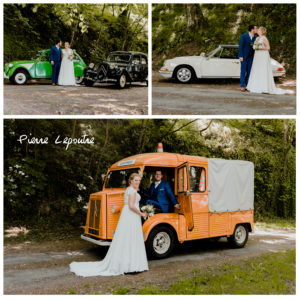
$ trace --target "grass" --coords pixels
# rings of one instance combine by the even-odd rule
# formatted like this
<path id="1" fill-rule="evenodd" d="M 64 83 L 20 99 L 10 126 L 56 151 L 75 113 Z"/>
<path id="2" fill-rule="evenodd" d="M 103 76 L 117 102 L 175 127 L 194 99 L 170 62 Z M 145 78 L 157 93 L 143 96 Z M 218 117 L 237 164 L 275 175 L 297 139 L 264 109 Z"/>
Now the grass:
<path id="1" fill-rule="evenodd" d="M 266 217 L 261 218 L 263 219 L 257 219 L 255 222 L 255 227 L 259 228 L 260 229 L 288 229 L 293 228 L 293 230 L 296 226 L 296 222 L 295 219 L 283 219 L 274 217 L 270 218 Z"/>
<path id="2" fill-rule="evenodd" d="M 27 241 L 34 241 L 38 242 L 43 241 L 50 241 L 65 240 L 80 236 L 82 232 L 82 228 L 73 226 L 68 224 L 57 224 L 49 223 L 42 220 L 37 221 L 35 225 L 31 225 L 27 226 L 17 224 L 5 224 L 4 229 L 4 243 L 9 243 L 14 244 L 21 243 Z M 16 231 L 12 236 L 10 230 Z"/>
<path id="3" fill-rule="evenodd" d="M 295 250 L 288 250 L 286 251 L 264 255 L 258 258 L 247 260 L 238 264 L 231 264 L 225 263 L 218 267 L 209 267 L 204 270 L 195 269 L 189 274 L 185 274 L 165 290 L 153 285 L 141 287 L 138 291 L 138 295 L 174 295 L 191 295 L 196 294 L 209 295 L 220 295 L 224 294 L 233 295 L 250 295 L 259 294 L 270 295 L 295 294 L 296 285 L 295 284 L 295 274 L 296 270 L 295 263 Z M 112 293 L 117 294 L 126 294 L 131 292 L 126 288 L 118 288 Z"/>

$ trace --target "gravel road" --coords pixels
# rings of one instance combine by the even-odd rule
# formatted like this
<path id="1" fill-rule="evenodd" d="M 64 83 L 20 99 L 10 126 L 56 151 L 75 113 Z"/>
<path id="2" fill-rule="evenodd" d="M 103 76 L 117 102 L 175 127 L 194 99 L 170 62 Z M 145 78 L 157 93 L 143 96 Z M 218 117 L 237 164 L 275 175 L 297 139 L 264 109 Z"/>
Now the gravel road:
<path id="1" fill-rule="evenodd" d="M 258 94 L 239 91 L 239 80 L 199 80 L 192 84 L 180 84 L 173 81 L 163 79 L 159 74 L 154 72 L 153 74 L 152 93 L 152 113 L 155 115 L 214 115 L 296 115 L 296 95 L 280 95 Z M 296 81 L 293 79 L 281 79 L 275 86 L 282 88 L 296 90 Z"/>
<path id="2" fill-rule="evenodd" d="M 263 254 L 291 249 L 295 249 L 296 239 L 296 234 L 294 230 L 286 231 L 263 231 L 258 230 L 250 234 L 246 247 L 241 249 L 230 249 L 225 237 L 217 242 L 202 240 L 185 243 L 177 247 L 172 256 L 166 259 L 149 261 L 149 271 L 132 275 L 131 274 L 113 277 L 93 277 L 85 278 L 79 277 L 69 271 L 69 264 L 73 261 L 94 261 L 103 259 L 108 248 L 100 248 L 84 241 L 76 241 L 77 245 L 70 247 L 62 240 L 60 245 L 54 247 L 52 243 L 42 245 L 39 252 L 38 245 L 33 246 L 29 244 L 25 245 L 5 246 L 4 257 L 4 294 L 67 294 L 72 290 L 79 294 L 110 294 L 114 287 L 126 287 L 134 291 L 145 285 L 156 285 L 162 288 L 167 287 L 183 273 L 187 273 L 196 268 L 205 268 L 209 266 L 216 266 L 225 262 L 234 263 L 259 256 Z M 53 247 L 58 249 L 60 251 L 53 251 Z M 63 249 L 68 246 L 71 250 Z"/>
<path id="3" fill-rule="evenodd" d="M 9 115 L 102 115 L 143 115 L 148 114 L 148 88 L 142 83 L 135 83 L 122 90 L 117 88 L 111 84 L 97 84 L 92 87 L 86 87 L 83 85 L 74 87 L 70 86 L 52 86 L 50 82 L 46 81 L 31 82 L 23 86 L 13 85 L 5 81 L 4 88 L 4 114 Z"/>

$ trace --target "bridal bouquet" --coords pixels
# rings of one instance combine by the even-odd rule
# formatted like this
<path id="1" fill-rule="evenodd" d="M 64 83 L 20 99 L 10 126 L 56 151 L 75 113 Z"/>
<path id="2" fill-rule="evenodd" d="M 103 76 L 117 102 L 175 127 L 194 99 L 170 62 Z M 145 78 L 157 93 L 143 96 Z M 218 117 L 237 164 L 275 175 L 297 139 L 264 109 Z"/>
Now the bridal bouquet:
<path id="1" fill-rule="evenodd" d="M 68 59 L 72 61 L 74 58 L 73 52 L 72 55 L 71 53 L 68 57 Z"/>
<path id="2" fill-rule="evenodd" d="M 143 212 L 147 212 L 148 214 L 148 218 L 154 215 L 155 209 L 153 205 L 149 204 L 146 205 L 141 207 L 141 211 Z"/>
<path id="3" fill-rule="evenodd" d="M 258 43 L 260 42 L 256 40 L 254 43 L 253 48 L 255 50 L 260 50 L 264 48 L 264 45 L 260 43 Z"/>

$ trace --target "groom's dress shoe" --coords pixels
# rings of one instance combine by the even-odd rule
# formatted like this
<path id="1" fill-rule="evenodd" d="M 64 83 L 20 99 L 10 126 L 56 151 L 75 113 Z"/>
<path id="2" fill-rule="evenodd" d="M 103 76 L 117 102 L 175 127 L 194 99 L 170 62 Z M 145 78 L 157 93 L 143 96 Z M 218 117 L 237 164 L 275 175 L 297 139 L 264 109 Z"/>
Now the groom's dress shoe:
<path id="1" fill-rule="evenodd" d="M 52 83 L 52 86 L 55 86 L 55 83 Z"/>
<path id="2" fill-rule="evenodd" d="M 247 91 L 246 90 L 246 89 L 242 87 L 240 90 L 243 92 Z"/>

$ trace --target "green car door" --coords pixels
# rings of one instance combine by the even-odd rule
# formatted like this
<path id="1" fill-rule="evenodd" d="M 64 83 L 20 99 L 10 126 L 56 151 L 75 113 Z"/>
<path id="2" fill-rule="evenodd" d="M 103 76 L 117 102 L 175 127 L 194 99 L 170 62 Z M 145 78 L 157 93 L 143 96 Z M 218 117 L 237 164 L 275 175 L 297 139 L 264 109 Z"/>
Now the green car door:
<path id="1" fill-rule="evenodd" d="M 35 64 L 35 78 L 47 78 L 47 79 L 51 78 L 52 74 L 52 66 L 49 60 L 50 60 L 50 50 L 48 49 L 46 50 L 44 50 L 38 58 Z"/>
<path id="2" fill-rule="evenodd" d="M 50 62 L 50 49 L 44 50 L 37 60 L 35 68 L 35 77 L 38 78 L 51 78 L 52 74 L 52 66 Z M 81 79 L 82 77 L 83 79 L 83 71 L 86 66 L 81 57 L 74 50 L 74 71 L 77 83 L 80 83 Z"/>

